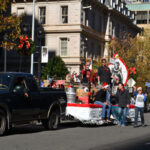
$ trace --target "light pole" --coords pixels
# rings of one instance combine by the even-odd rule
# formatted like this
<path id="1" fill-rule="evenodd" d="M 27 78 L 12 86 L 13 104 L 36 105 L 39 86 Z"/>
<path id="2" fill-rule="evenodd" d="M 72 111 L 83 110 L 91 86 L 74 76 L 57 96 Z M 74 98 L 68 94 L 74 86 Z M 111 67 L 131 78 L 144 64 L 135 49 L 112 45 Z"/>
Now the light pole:
<path id="1" fill-rule="evenodd" d="M 41 84 L 41 41 L 43 37 L 43 34 L 44 32 L 42 28 L 39 28 L 37 34 L 38 37 L 40 41 L 39 46 L 40 46 L 39 50 L 38 61 L 38 77 L 39 87 Z"/>
<path id="2" fill-rule="evenodd" d="M 33 6 L 32 10 L 33 8 L 32 15 L 32 39 L 34 42 L 34 37 L 35 23 L 35 1 L 37 0 L 33 0 Z M 33 74 L 33 71 L 34 67 L 33 69 L 34 64 L 33 66 L 34 56 L 32 52 L 31 57 L 31 68 L 30 73 Z"/>
<path id="3" fill-rule="evenodd" d="M 22 25 L 22 30 L 24 35 L 28 35 L 29 29 L 29 27 L 25 24 Z M 24 67 L 23 65 L 24 69 L 22 69 L 22 59 L 24 58 L 21 54 L 20 57 L 19 68 L 19 72 L 23 71 L 21 70 L 26 71 L 27 70 L 25 66 Z M 26 60 L 26 59 L 25 58 L 25 60 Z M 25 63 L 25 62 L 24 61 L 24 63 Z"/>

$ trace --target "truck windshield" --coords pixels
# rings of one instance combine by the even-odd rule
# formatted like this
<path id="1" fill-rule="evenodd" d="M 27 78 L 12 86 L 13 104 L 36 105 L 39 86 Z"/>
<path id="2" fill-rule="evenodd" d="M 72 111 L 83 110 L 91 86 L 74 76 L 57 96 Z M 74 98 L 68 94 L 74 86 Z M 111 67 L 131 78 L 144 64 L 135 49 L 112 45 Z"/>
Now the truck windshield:
<path id="1" fill-rule="evenodd" d="M 7 74 L 0 74 L 0 90 L 5 90 L 9 89 L 10 83 L 12 78 L 13 77 Z"/>

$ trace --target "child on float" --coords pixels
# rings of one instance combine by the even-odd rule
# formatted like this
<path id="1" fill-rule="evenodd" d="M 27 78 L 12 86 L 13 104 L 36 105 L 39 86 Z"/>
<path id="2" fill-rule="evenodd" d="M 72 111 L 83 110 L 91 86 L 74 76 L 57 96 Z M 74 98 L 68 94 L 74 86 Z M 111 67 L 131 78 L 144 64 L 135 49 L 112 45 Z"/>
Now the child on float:
<path id="1" fill-rule="evenodd" d="M 146 100 L 146 98 L 147 94 L 144 94 L 142 91 L 142 87 L 138 86 L 140 87 L 137 87 L 137 91 L 136 92 L 136 88 L 134 85 L 133 89 L 134 87 L 134 95 L 136 99 L 135 100 L 135 118 L 134 127 L 138 127 L 138 115 L 140 111 L 141 125 L 142 126 L 144 127 L 145 126 L 144 121 L 144 103 Z"/>

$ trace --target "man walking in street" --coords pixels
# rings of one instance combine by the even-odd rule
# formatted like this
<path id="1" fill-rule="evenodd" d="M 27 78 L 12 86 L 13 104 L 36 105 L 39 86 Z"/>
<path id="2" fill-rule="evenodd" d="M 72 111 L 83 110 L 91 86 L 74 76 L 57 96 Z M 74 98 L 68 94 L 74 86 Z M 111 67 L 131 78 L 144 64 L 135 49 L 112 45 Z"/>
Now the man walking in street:
<path id="1" fill-rule="evenodd" d="M 106 60 L 104 57 L 102 60 L 102 66 L 98 68 L 98 84 L 102 83 L 100 84 L 107 83 L 109 86 L 111 83 L 111 72 L 109 68 L 109 67 L 106 66 Z"/>
<path id="2" fill-rule="evenodd" d="M 120 83 L 119 82 L 118 90 L 116 94 L 116 98 L 118 99 L 118 104 L 119 108 L 118 110 L 119 120 L 118 125 L 124 127 L 126 122 L 127 107 L 128 109 L 130 102 L 130 96 L 128 90 L 127 91 L 124 87 L 124 84 Z"/>
<path id="3" fill-rule="evenodd" d="M 102 105 L 102 121 L 105 122 L 105 118 L 107 121 L 108 122 L 110 122 L 109 118 L 110 116 L 110 111 L 111 107 L 110 102 L 110 95 L 108 91 L 108 89 L 109 85 L 107 83 L 103 83 L 102 88 L 102 89 L 98 91 L 97 95 L 96 95 L 94 104 L 97 104 Z M 106 119 L 105 116 L 105 111 L 107 111 L 107 117 Z"/>
<path id="4" fill-rule="evenodd" d="M 138 127 L 137 123 L 138 125 L 138 113 L 140 112 L 141 121 L 141 125 L 144 126 L 145 126 L 144 123 L 144 103 L 146 100 L 146 96 L 143 92 L 142 94 L 142 87 L 138 87 L 137 89 L 138 93 L 136 91 L 136 87 L 132 87 L 134 88 L 134 96 L 136 97 L 135 106 L 135 118 L 134 127 Z"/>

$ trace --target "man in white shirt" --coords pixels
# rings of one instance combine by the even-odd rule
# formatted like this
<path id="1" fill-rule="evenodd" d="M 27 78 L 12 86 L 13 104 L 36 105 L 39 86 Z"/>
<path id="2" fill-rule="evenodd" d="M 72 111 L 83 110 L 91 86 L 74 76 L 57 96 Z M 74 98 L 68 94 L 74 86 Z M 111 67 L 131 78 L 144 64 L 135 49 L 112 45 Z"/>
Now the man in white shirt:
<path id="1" fill-rule="evenodd" d="M 144 103 L 146 100 L 146 96 L 143 92 L 142 94 L 142 87 L 138 87 L 137 89 L 137 93 L 136 90 L 136 89 L 134 86 L 134 96 L 136 96 L 135 107 L 135 120 L 134 127 L 139 127 L 137 126 L 138 122 L 138 113 L 140 112 L 141 121 L 141 125 L 144 126 Z"/>

